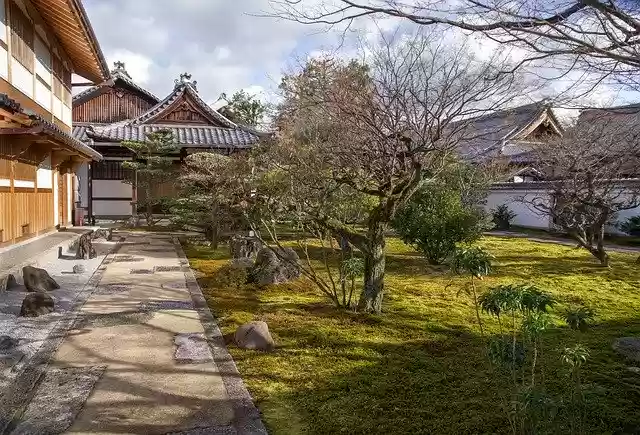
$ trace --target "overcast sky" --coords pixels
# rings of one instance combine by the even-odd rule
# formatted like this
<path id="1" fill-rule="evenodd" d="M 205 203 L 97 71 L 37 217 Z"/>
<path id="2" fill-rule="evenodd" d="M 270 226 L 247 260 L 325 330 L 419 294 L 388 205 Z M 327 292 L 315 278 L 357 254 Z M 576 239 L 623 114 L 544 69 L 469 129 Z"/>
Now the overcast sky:
<path id="1" fill-rule="evenodd" d="M 216 100 L 222 91 L 231 94 L 238 89 L 247 89 L 252 92 L 275 89 L 282 73 L 297 57 L 332 44 L 332 36 L 292 22 L 255 16 L 269 10 L 268 0 L 182 0 L 178 2 L 165 0 L 83 0 L 86 9 L 110 68 L 116 60 L 124 61 L 131 77 L 160 97 L 164 97 L 173 87 L 173 80 L 183 72 L 189 72 L 198 83 L 199 92 L 210 103 Z"/>
<path id="2" fill-rule="evenodd" d="M 342 41 L 341 34 L 288 21 L 258 16 L 271 10 L 267 0 L 116 0 L 83 0 L 86 9 L 110 67 L 114 61 L 124 61 L 128 71 L 135 81 L 162 98 L 172 90 L 174 80 L 183 72 L 189 72 L 198 83 L 199 92 L 208 103 L 213 104 L 223 91 L 229 94 L 241 89 L 260 94 L 271 101 L 282 73 L 298 65 L 300 60 L 319 52 L 334 49 L 340 45 L 342 52 L 349 51 L 349 43 Z M 605 105 L 639 100 L 634 96 L 620 97 L 614 90 L 603 88 L 596 94 L 596 101 Z M 369 20 L 358 24 L 362 30 L 357 35 L 377 34 L 380 27 L 393 28 L 398 22 L 389 20 L 374 23 Z M 475 47 L 480 59 L 492 48 L 481 42 Z M 563 82 L 556 82 L 554 86 L 564 86 L 573 79 L 565 77 Z M 304 0 L 311 3 L 322 0 Z"/>

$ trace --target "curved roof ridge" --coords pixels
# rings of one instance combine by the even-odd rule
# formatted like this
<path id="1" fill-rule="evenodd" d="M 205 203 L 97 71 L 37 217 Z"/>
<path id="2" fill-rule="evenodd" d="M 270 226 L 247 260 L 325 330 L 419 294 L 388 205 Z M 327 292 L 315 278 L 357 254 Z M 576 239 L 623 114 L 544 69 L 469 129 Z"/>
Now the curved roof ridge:
<path id="1" fill-rule="evenodd" d="M 131 125 L 137 125 L 153 119 L 165 110 L 177 99 L 183 96 L 185 93 L 192 97 L 198 106 L 207 114 L 219 122 L 225 127 L 230 128 L 240 128 L 238 125 L 222 115 L 210 106 L 199 96 L 197 91 L 190 82 L 178 82 L 175 86 L 173 91 L 161 101 L 146 112 L 130 120 Z"/>
<path id="2" fill-rule="evenodd" d="M 127 75 L 118 70 L 111 71 L 109 79 L 97 85 L 95 85 L 73 96 L 73 102 L 81 100 L 89 96 L 104 86 L 114 86 L 116 80 L 120 80 L 135 90 L 143 94 L 157 103 L 160 99 L 155 95 L 135 82 Z"/>

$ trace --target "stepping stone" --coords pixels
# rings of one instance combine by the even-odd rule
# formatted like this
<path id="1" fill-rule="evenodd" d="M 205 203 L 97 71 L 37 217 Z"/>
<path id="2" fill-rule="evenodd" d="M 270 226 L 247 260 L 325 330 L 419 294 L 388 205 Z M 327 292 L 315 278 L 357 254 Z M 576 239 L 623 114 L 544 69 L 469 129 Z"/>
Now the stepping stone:
<path id="1" fill-rule="evenodd" d="M 631 361 L 640 362 L 640 337 L 623 337 L 615 340 L 613 344 L 613 349 L 618 353 Z"/>
<path id="2" fill-rule="evenodd" d="M 213 360 L 212 354 L 205 336 L 203 333 L 178 333 L 175 338 L 174 341 L 177 346 L 174 357 L 176 362 L 184 364 L 209 362 Z"/>

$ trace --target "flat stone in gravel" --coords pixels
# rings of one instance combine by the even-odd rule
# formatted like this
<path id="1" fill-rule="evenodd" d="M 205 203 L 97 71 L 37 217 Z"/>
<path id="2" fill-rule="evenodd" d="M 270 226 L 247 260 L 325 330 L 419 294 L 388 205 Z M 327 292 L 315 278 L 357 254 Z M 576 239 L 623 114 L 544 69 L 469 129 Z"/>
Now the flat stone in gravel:
<path id="1" fill-rule="evenodd" d="M 613 344 L 613 349 L 618 353 L 628 359 L 633 361 L 640 362 L 640 337 L 623 337 L 615 340 Z"/>
<path id="2" fill-rule="evenodd" d="M 104 373 L 106 365 L 66 368 L 53 368 L 49 370 L 17 426 L 11 435 L 56 434 L 64 432 L 70 427 L 97 383 Z"/>
<path id="3" fill-rule="evenodd" d="M 213 358 L 206 338 L 203 333 L 178 333 L 175 338 L 174 341 L 177 347 L 175 353 L 175 358 L 176 362 L 185 364 L 194 363 L 201 363 L 213 361 Z"/>

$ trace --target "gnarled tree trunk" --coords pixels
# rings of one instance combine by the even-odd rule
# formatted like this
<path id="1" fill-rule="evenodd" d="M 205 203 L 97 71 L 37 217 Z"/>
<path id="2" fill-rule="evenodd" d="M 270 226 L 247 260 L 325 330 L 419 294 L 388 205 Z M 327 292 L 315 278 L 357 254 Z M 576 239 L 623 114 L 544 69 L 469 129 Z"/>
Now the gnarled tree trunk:
<path id="1" fill-rule="evenodd" d="M 375 222 L 370 226 L 368 233 L 368 246 L 363 250 L 365 263 L 364 272 L 364 287 L 358 305 L 358 310 L 364 312 L 380 314 L 382 307 L 384 289 L 385 261 L 385 242 L 384 231 L 387 225 Z"/>

